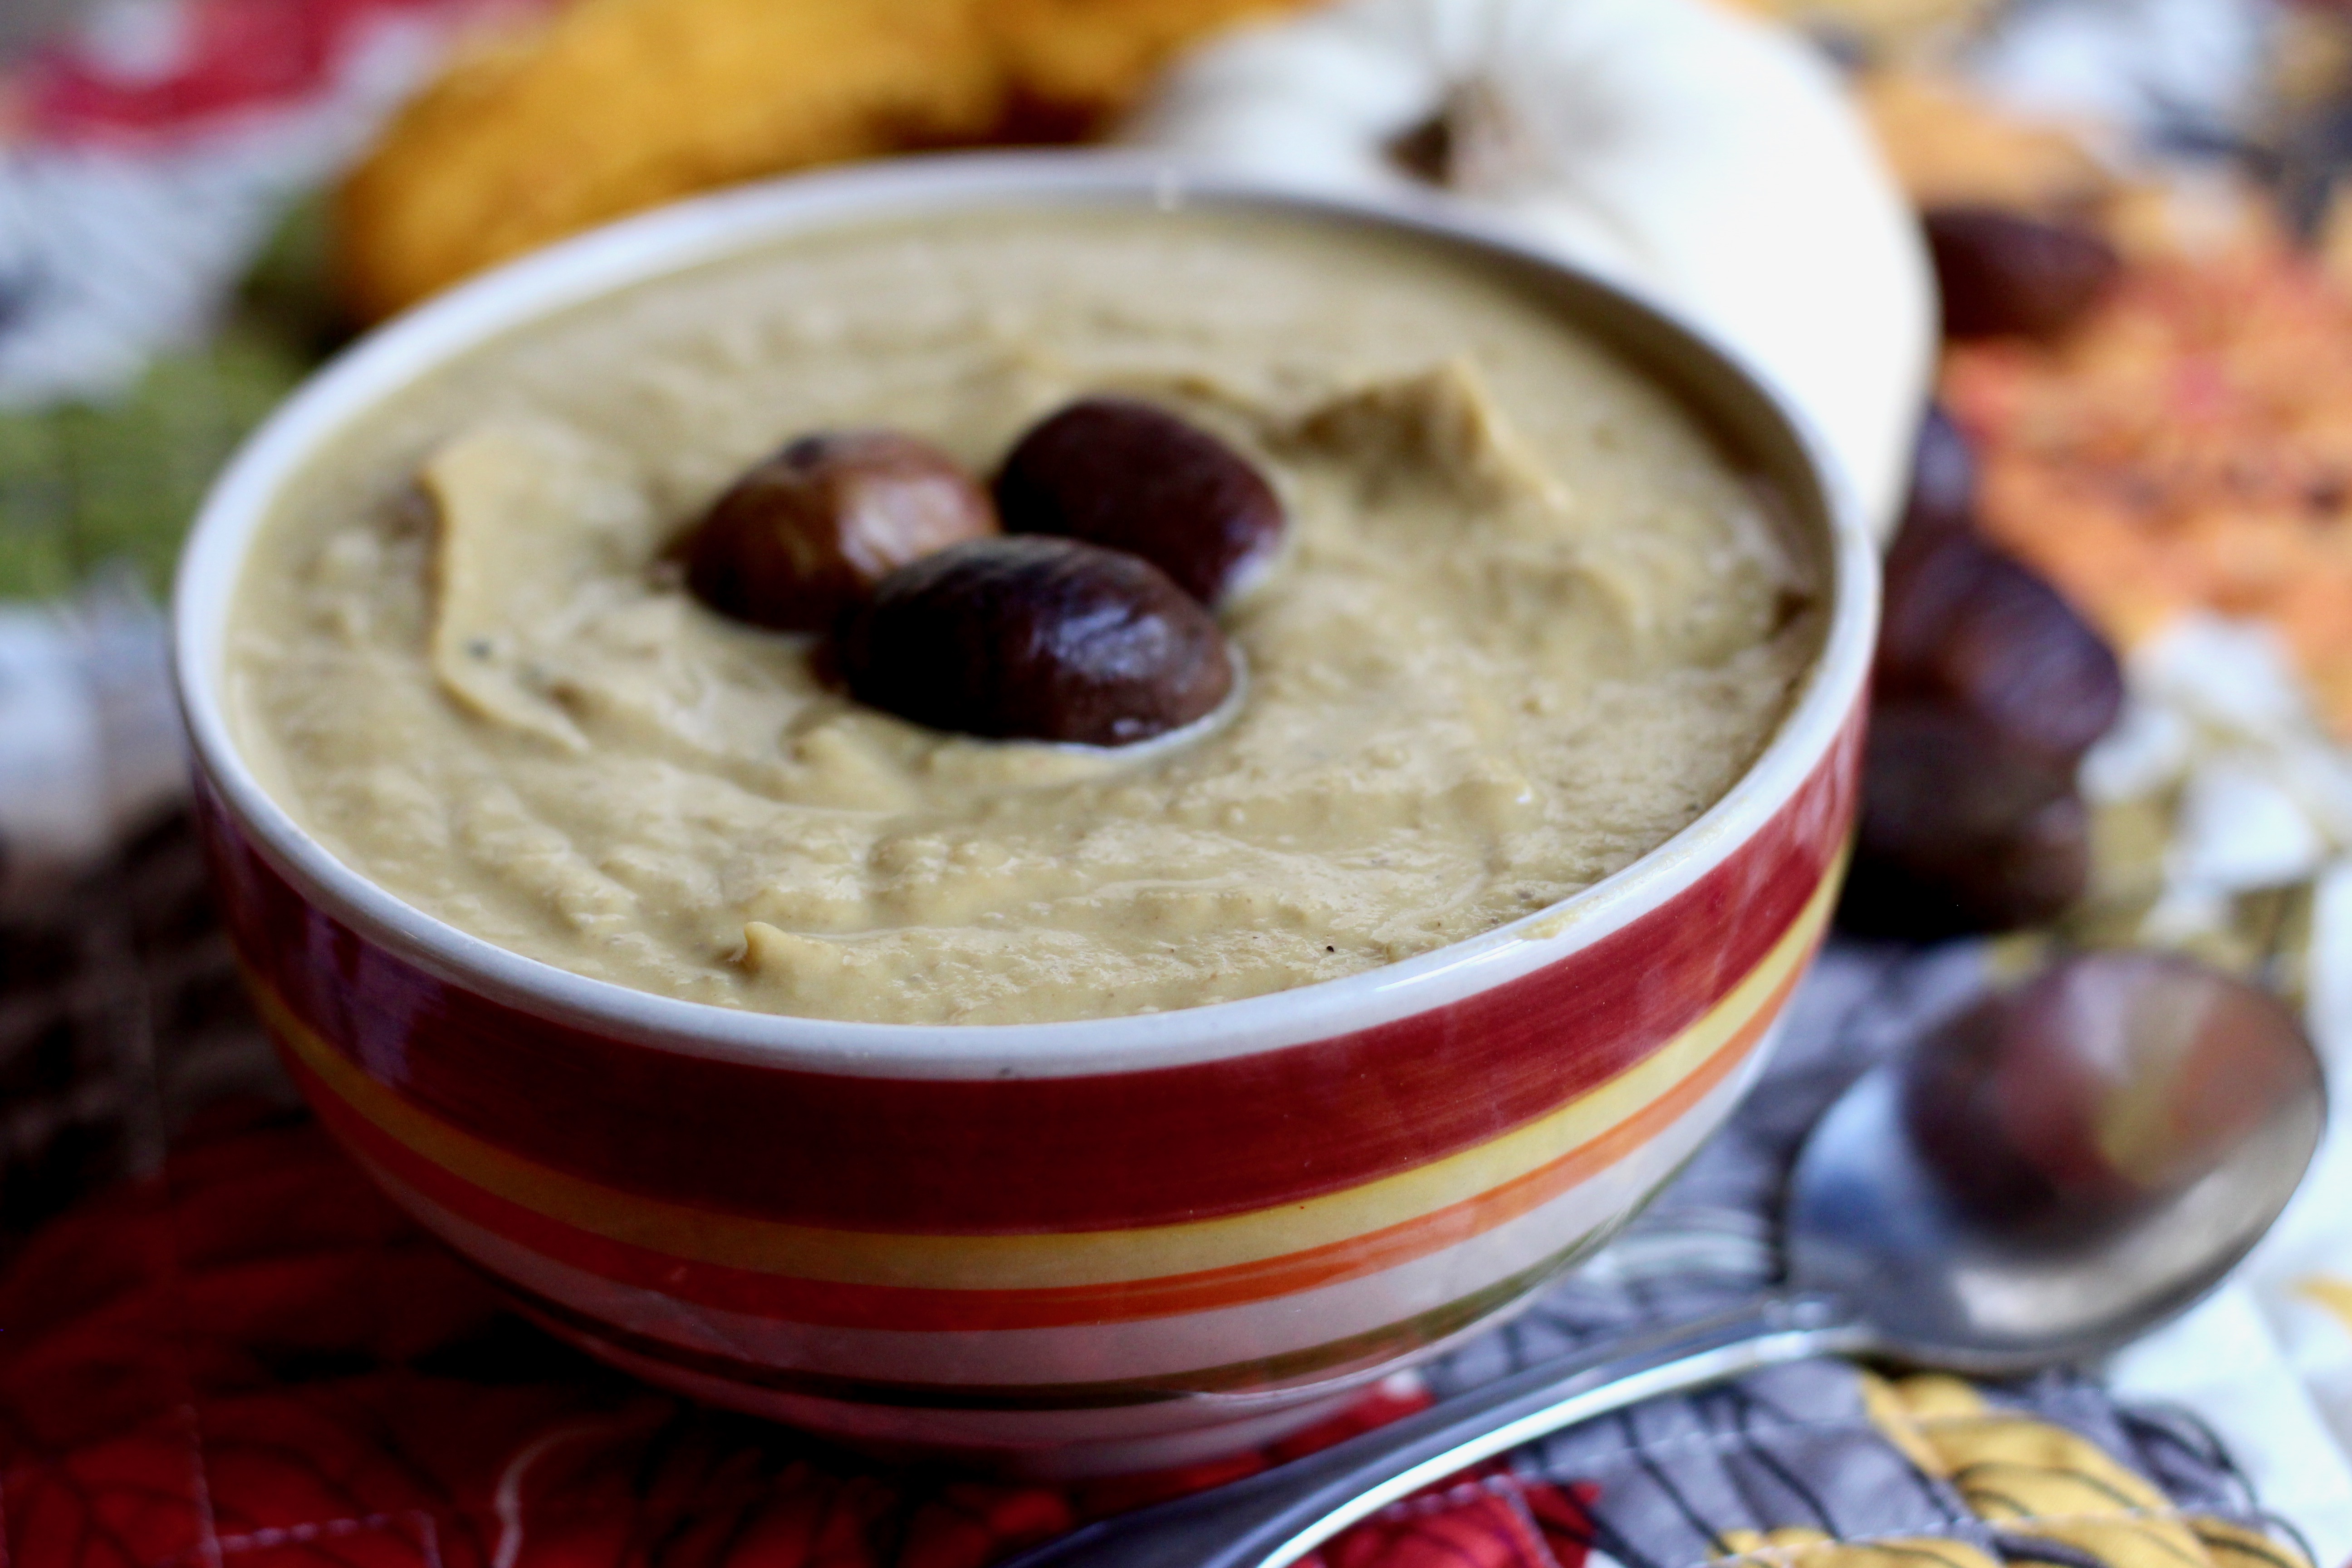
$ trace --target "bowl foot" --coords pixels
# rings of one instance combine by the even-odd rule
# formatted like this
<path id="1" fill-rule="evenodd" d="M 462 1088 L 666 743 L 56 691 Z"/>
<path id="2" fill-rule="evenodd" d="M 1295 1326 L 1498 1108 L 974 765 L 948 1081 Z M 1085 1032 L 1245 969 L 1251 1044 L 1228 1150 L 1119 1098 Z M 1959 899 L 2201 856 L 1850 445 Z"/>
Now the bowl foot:
<path id="1" fill-rule="evenodd" d="M 1022 1479 L 1072 1480 L 1150 1472 L 1224 1458 L 1277 1441 L 1346 1410 L 1384 1375 L 1411 1375 L 1382 1367 L 1334 1384 L 1249 1395 L 1179 1395 L 1143 1405 L 1095 1409 L 1034 1410 L 927 1408 L 856 1404 L 751 1384 L 644 1356 L 517 1304 L 541 1327 L 594 1357 L 648 1383 L 705 1403 L 778 1421 L 888 1462 L 945 1460 L 984 1472 Z"/>

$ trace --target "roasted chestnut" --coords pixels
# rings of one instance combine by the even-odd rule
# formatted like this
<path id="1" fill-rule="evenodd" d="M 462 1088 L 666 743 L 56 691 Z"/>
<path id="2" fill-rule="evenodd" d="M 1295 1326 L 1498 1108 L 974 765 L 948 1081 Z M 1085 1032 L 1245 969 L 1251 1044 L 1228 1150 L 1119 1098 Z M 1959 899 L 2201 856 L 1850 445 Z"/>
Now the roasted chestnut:
<path id="1" fill-rule="evenodd" d="M 715 501 L 684 543 L 688 586 L 720 613 L 758 625 L 793 630 L 824 630 L 894 569 L 947 545 L 998 531 L 992 506 L 973 478 L 943 451 L 912 437 L 885 429 L 804 435 L 748 472 Z"/>
<path id="2" fill-rule="evenodd" d="M 844 624 L 835 653 L 839 670 L 856 699 L 926 726 L 979 735 L 1121 746 L 1181 729 L 1213 711 L 1232 689 L 1235 671 L 1223 633 L 1206 609 L 1151 563 L 1139 557 L 1074 540 L 1030 536 L 971 541 L 951 546 L 892 573 Z"/>
<path id="3" fill-rule="evenodd" d="M 2105 641 L 2054 588 L 2021 563 L 1966 529 L 1906 531 L 1888 554 L 1884 616 L 1874 672 L 1875 689 L 1884 700 L 1947 701 L 1973 715 L 1999 734 L 2005 750 L 2038 758 L 2045 767 L 2070 771 L 2081 753 L 2113 724 L 2120 710 L 2124 689 L 2118 660 Z"/>
<path id="4" fill-rule="evenodd" d="M 1889 553 L 1856 854 L 1837 918 L 1853 934 L 1921 941 L 2022 927 L 2056 918 L 2084 896 L 2090 876 L 2089 814 L 2074 783 L 2081 755 L 2116 720 L 2122 700 L 2121 672 L 2110 648 L 2044 580 L 1976 534 L 1969 521 L 1917 503 Z M 1935 459 L 1936 437 L 1922 439 L 1922 464 Z"/>
<path id="5" fill-rule="evenodd" d="M 2120 271 L 2120 258 L 2104 237 L 2085 228 L 2050 223 L 1990 206 L 1947 206 L 1927 212 L 1925 225 L 1943 304 L 1943 326 L 1946 336 L 1962 338 L 2015 334 L 2046 340 L 2061 335 L 2087 311 Z"/>
<path id="6" fill-rule="evenodd" d="M 1253 464 L 1216 437 L 1155 405 L 1127 398 L 1095 396 L 1070 405 L 1031 428 L 1006 458 L 995 483 L 995 502 L 1007 531 L 1065 536 L 1129 552 L 1150 562 L 1203 605 L 1216 605 L 1264 571 L 1278 550 L 1285 523 L 1284 509 L 1269 483 Z"/>
<path id="7" fill-rule="evenodd" d="M 1973 528 L 1978 482 L 1976 458 L 1968 439 L 1940 404 L 1930 405 L 1923 420 L 1915 447 L 1911 482 L 1900 532 L 1914 537 Z"/>
<path id="8" fill-rule="evenodd" d="M 1883 702 L 1874 708 L 1864 762 L 1861 828 L 1838 921 L 1854 934 L 1919 941 L 2022 927 L 2057 917 L 2082 897 L 2090 869 L 2089 817 L 2068 769 L 2015 749 L 1984 721 L 1946 704 Z"/>

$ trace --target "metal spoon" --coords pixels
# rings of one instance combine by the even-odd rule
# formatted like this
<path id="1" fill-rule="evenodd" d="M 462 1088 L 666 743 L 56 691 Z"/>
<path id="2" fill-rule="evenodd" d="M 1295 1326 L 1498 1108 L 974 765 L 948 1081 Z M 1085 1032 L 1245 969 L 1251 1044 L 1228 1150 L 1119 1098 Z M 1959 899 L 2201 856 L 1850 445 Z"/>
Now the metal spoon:
<path id="1" fill-rule="evenodd" d="M 2143 953 L 2074 958 L 2018 994 L 1989 1002 L 1934 1036 L 1910 1063 L 1888 1064 L 1857 1080 L 1810 1133 L 1790 1180 L 1785 1237 L 1788 1290 L 1741 1310 L 1538 1365 L 1403 1419 L 1236 1483 L 1094 1523 L 1018 1559 L 1005 1568 L 1279 1568 L 1380 1508 L 1479 1461 L 1601 1414 L 1778 1364 L 1821 1356 L 1865 1356 L 1981 1375 L 2004 1375 L 2096 1357 L 2177 1315 L 2213 1288 L 2270 1226 L 2298 1185 L 2325 1127 L 2325 1089 L 2316 1056 L 2290 1015 L 2263 994 L 2208 969 Z"/>

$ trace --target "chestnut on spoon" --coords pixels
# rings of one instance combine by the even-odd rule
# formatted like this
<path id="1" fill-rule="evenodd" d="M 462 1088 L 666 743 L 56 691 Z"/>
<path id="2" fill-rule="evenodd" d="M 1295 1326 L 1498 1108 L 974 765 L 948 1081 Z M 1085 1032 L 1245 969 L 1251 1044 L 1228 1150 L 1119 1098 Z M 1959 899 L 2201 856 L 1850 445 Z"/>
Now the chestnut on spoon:
<path id="1" fill-rule="evenodd" d="M 2325 1090 L 2317 1058 L 2290 1014 L 2265 994 L 2216 972 L 2158 955 L 2115 952 L 2070 959 L 2019 992 L 1985 1002 L 1931 1036 L 1909 1061 L 1886 1064 L 1854 1083 L 1809 1134 L 1790 1182 L 1785 1226 L 1786 1291 L 1735 1312 L 1536 1365 L 1411 1416 L 1239 1482 L 1091 1524 L 1010 1563 L 1005 1568 L 1280 1568 L 1380 1508 L 1473 1464 L 1594 1416 L 1777 1364 L 1822 1356 L 1864 1356 L 1979 1375 L 2013 1374 L 2099 1356 L 2176 1316 L 2212 1289 L 2270 1226 L 2297 1187 L 2324 1131 Z"/>

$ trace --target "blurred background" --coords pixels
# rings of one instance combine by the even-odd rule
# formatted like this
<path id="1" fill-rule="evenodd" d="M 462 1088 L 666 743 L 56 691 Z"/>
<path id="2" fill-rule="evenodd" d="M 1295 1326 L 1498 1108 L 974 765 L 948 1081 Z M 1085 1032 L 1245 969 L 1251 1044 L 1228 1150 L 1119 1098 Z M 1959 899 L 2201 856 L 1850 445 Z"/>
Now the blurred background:
<path id="1" fill-rule="evenodd" d="M 730 184 L 857 159 L 966 147 L 1115 142 L 1310 188 L 1430 188 L 1487 209 L 1579 260 L 1654 289 L 1752 354 L 1818 419 L 1886 523 L 1889 601 L 1863 835 L 1837 952 L 1811 994 L 1822 1062 L 1858 1063 L 1937 1009 L 2061 951 L 2142 946 L 2187 952 L 2287 998 L 2339 1062 L 2352 1058 L 2352 10 L 2320 0 L 0 0 L 0 1331 L 118 1301 L 75 1261 L 137 1250 L 91 1215 L 208 1141 L 299 1124 L 214 923 L 191 837 L 160 609 L 184 529 L 219 464 L 310 371 L 362 331 L 487 268 L 632 211 Z M 2352 1160 L 2339 1138 L 2309 1200 L 2222 1305 L 2116 1370 L 2117 1392 L 2183 1403 L 2237 1455 L 2246 1514 L 2286 1521 L 2271 1537 L 2043 1535 L 2044 1563 L 2352 1562 Z M 81 1350 L 71 1384 L 35 1384 L 0 1345 L 0 1502 L 14 1561 L 161 1563 L 119 1519 L 110 1536 L 28 1537 L 10 1465 L 95 1464 L 129 1426 L 40 1427 L 106 1382 Z M 499 1365 L 570 1388 L 595 1376 L 508 1339 Z M 975 1564 L 1036 1521 L 971 1531 Z M 2186 1506 L 2179 1490 L 2116 1505 L 2135 1519 Z M 376 1219 L 346 1249 L 415 1246 Z M 375 1329 L 345 1360 L 398 1361 Z M 1899 255 L 1869 247 L 1896 212 Z"/>

